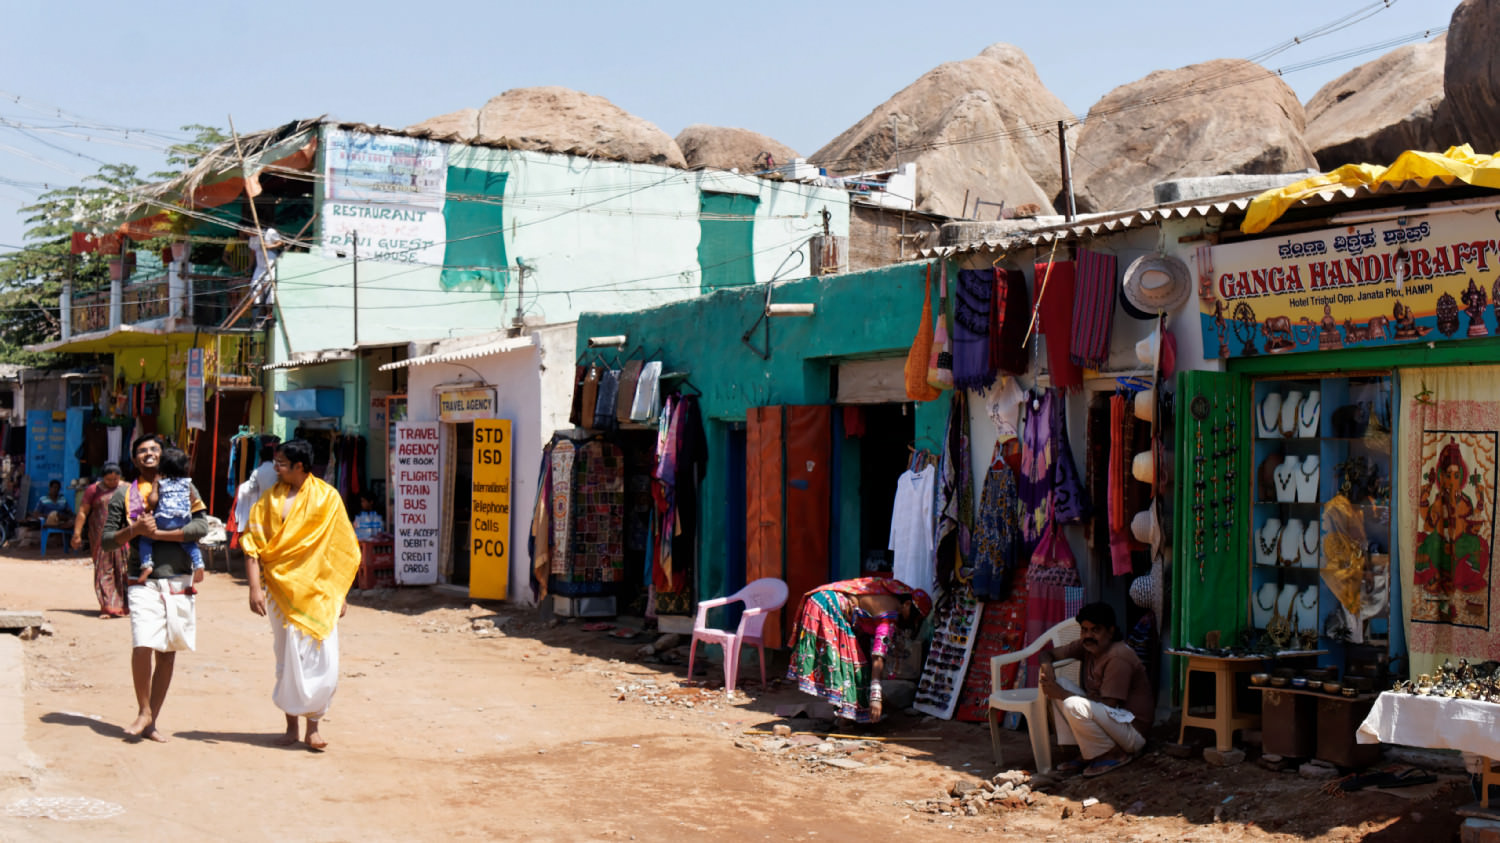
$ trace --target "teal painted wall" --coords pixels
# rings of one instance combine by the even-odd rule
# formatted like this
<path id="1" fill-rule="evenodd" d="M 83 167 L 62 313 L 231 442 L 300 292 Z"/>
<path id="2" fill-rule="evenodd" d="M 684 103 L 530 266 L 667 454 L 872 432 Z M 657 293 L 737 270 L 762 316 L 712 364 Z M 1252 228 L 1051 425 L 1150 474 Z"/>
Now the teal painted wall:
<path id="1" fill-rule="evenodd" d="M 770 360 L 766 360 L 740 340 L 765 307 L 766 287 L 726 289 L 685 301 L 629 313 L 585 313 L 579 316 L 577 355 L 586 353 L 588 337 L 626 334 L 628 349 L 657 350 L 667 372 L 689 372 L 689 381 L 703 393 L 700 402 L 710 454 L 704 483 L 698 595 L 701 600 L 724 594 L 723 546 L 726 514 L 721 505 L 728 476 L 723 461 L 730 423 L 745 421 L 748 407 L 830 403 L 831 367 L 843 359 L 906 356 L 920 321 L 926 264 L 900 265 L 861 273 L 798 280 L 775 285 L 771 300 L 782 303 L 815 303 L 816 311 L 812 317 L 778 317 L 770 320 Z M 941 399 L 916 405 L 914 436 L 941 443 L 949 406 L 948 392 Z M 750 339 L 759 349 L 765 342 L 765 325 L 760 324 Z M 841 531 L 842 547 L 858 548 L 857 535 Z M 853 575 L 857 560 L 838 559 L 840 571 Z"/>

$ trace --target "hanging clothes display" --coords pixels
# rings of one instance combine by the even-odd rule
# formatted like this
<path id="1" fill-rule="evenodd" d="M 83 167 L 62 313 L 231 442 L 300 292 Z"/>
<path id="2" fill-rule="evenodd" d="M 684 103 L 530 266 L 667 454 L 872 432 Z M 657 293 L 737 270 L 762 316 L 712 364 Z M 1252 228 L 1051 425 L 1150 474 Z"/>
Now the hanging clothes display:
<path id="1" fill-rule="evenodd" d="M 697 398 L 693 396 L 672 395 L 662 409 L 662 422 L 658 436 L 657 465 L 652 489 L 657 512 L 653 534 L 654 562 L 653 566 L 654 608 L 658 614 L 690 615 L 693 603 L 693 573 L 696 567 L 701 485 L 707 465 L 707 451 Z"/>
<path id="2" fill-rule="evenodd" d="M 954 302 L 953 371 L 954 384 L 957 389 L 980 391 L 988 389 L 995 382 L 996 368 L 991 365 L 990 348 L 990 316 L 994 286 L 992 273 L 979 270 L 961 270 L 958 274 Z"/>
<path id="3" fill-rule="evenodd" d="M 619 369 L 607 369 L 601 374 L 595 406 L 595 411 L 591 426 L 598 430 L 612 431 L 617 428 L 618 399 L 621 374 Z"/>
<path id="4" fill-rule="evenodd" d="M 982 489 L 973 542 L 971 585 L 976 598 L 982 601 L 1002 600 L 1007 597 L 1024 552 L 1024 544 L 1021 537 L 1021 507 L 1014 470 L 1006 455 L 1007 445 L 1018 464 L 1020 453 L 1018 443 L 1013 439 L 1008 442 L 997 441 Z"/>
<path id="5" fill-rule="evenodd" d="M 937 582 L 946 585 L 965 564 L 970 554 L 973 523 L 972 471 L 969 456 L 967 394 L 961 390 L 954 390 L 945 432 L 943 453 L 939 462 L 934 510 L 936 514 L 934 542 Z"/>
<path id="6" fill-rule="evenodd" d="M 1081 606 L 1082 589 L 1075 558 L 1061 527 L 1081 520 L 1089 510 L 1087 495 L 1079 479 L 1066 436 L 1065 400 L 1056 389 L 1033 395 L 1027 403 L 1028 414 L 1024 424 L 1021 495 L 1027 513 L 1023 532 L 1032 546 L 1027 574 L 1028 588 L 1026 644 L 1031 643 L 1056 624 L 1069 617 L 1069 606 L 1075 601 Z M 1027 662 L 1034 677 L 1035 658 Z"/>
<path id="7" fill-rule="evenodd" d="M 930 594 L 935 592 L 935 561 L 933 539 L 933 505 L 937 468 L 929 462 L 924 461 L 921 465 L 903 473 L 898 480 L 892 510 L 892 520 L 888 548 L 893 554 L 892 576 L 899 581 Z"/>
<path id="8" fill-rule="evenodd" d="M 660 388 L 660 377 L 662 373 L 662 363 L 658 361 L 648 361 L 641 369 L 630 414 L 630 421 L 650 424 L 657 420 L 661 405 Z"/>
<path id="9" fill-rule="evenodd" d="M 1070 360 L 1074 365 L 1094 369 L 1101 369 L 1107 361 L 1117 287 L 1117 257 L 1078 247 L 1076 251 L 1077 281 L 1077 293 L 1073 301 L 1073 316 Z"/>
<path id="10" fill-rule="evenodd" d="M 611 594 L 623 575 L 624 461 L 619 447 L 598 438 L 576 443 L 565 439 L 555 439 L 550 448 L 549 465 L 543 479 L 550 495 L 550 519 L 533 515 L 533 531 L 550 529 L 551 541 L 542 547 L 551 564 L 546 592 L 572 597 Z M 533 533 L 533 546 L 543 545 L 541 534 Z"/>
<path id="11" fill-rule="evenodd" d="M 1030 313 L 1030 298 L 1024 274 L 1019 270 L 1007 270 L 995 267 L 993 271 L 994 288 L 991 296 L 989 342 L 990 369 L 1015 375 L 1026 374 L 1029 365 L 1030 349 L 1027 333 Z"/>
<path id="12" fill-rule="evenodd" d="M 1052 387 L 1065 390 L 1079 387 L 1082 383 L 1082 369 L 1071 358 L 1073 304 L 1075 295 L 1075 264 L 1069 260 L 1035 264 L 1037 322 L 1045 343 Z"/>

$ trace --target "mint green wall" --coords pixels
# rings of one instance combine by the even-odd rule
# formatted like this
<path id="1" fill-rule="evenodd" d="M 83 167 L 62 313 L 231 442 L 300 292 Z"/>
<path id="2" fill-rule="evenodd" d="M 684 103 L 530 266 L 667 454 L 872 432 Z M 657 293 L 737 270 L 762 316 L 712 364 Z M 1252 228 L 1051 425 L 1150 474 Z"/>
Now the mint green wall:
<path id="1" fill-rule="evenodd" d="M 698 596 L 702 599 L 724 593 L 723 551 L 726 515 L 721 506 L 727 475 L 721 456 L 726 452 L 728 423 L 745 421 L 748 407 L 829 403 L 831 366 L 846 358 L 905 356 L 919 325 L 926 264 L 905 264 L 861 273 L 813 278 L 776 284 L 771 297 L 777 303 L 815 303 L 817 312 L 812 316 L 771 318 L 771 359 L 765 360 L 739 340 L 765 306 L 766 287 L 734 288 L 644 311 L 611 314 L 583 313 L 579 318 L 577 355 L 585 353 L 589 336 L 627 335 L 627 349 L 641 347 L 647 355 L 660 346 L 665 371 L 690 372 L 689 380 L 702 391 L 701 405 L 710 452 L 703 497 L 704 507 Z M 949 405 L 947 392 L 941 400 L 917 404 L 914 417 L 915 437 L 941 442 Z M 757 326 L 752 342 L 759 348 L 765 341 L 764 325 Z M 858 548 L 857 536 L 841 532 L 844 546 Z M 849 560 L 840 557 L 840 571 L 848 571 Z"/>
<path id="2" fill-rule="evenodd" d="M 637 310 L 699 295 L 702 274 L 699 266 L 700 202 L 704 192 L 742 196 L 755 215 L 752 235 L 754 280 L 766 283 L 777 271 L 806 264 L 807 240 L 822 229 L 821 211 L 831 212 L 830 227 L 835 235 L 848 234 L 849 200 L 844 190 L 715 171 L 687 171 L 652 165 L 592 160 L 575 156 L 456 145 L 449 147 L 448 167 L 506 173 L 503 201 L 504 254 L 512 265 L 524 260 L 527 270 L 523 304 L 526 315 L 554 323 L 573 321 L 581 312 Z M 508 326 L 516 313 L 518 291 L 514 272 L 503 295 L 477 282 L 444 291 L 438 266 L 360 260 L 358 340 L 363 343 L 438 339 L 489 332 Z M 281 325 L 275 333 L 271 362 L 287 360 L 291 352 L 347 347 L 354 343 L 354 298 L 352 260 L 323 255 L 319 248 L 310 253 L 287 253 L 279 259 L 277 289 Z M 322 186 L 314 196 L 315 208 L 321 210 Z"/>

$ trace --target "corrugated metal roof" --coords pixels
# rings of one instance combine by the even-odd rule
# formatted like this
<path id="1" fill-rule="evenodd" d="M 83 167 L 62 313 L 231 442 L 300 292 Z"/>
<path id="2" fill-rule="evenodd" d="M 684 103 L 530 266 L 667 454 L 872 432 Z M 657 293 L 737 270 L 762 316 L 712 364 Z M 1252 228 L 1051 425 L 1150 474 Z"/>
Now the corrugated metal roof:
<path id="1" fill-rule="evenodd" d="M 959 254 L 1002 251 L 1021 247 L 1049 245 L 1058 240 L 1064 241 L 1116 232 L 1175 219 L 1205 218 L 1228 213 L 1243 214 L 1258 193 L 1238 194 L 1121 212 L 1092 215 L 1088 218 L 1065 224 L 988 238 L 958 245 L 934 247 L 918 251 L 922 257 L 946 257 Z M 1369 187 L 1363 185 L 1333 187 L 1298 201 L 1296 207 L 1312 208 L 1371 198 L 1423 192 L 1431 189 L 1451 186 L 1458 182 L 1453 178 L 1437 177 Z"/>
<path id="2" fill-rule="evenodd" d="M 456 349 L 432 353 L 382 365 L 379 371 L 388 371 L 405 367 L 454 362 L 499 354 L 531 347 L 536 345 L 536 338 L 533 334 L 516 337 L 505 337 L 488 342 Z"/>

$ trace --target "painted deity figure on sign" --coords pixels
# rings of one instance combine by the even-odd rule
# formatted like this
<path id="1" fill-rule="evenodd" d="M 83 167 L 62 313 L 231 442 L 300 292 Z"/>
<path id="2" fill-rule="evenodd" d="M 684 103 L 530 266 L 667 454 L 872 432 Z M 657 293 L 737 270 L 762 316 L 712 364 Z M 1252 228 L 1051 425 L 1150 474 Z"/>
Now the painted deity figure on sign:
<path id="1" fill-rule="evenodd" d="M 1466 616 L 1483 610 L 1489 587 L 1489 541 L 1481 534 L 1488 519 L 1485 515 L 1491 503 L 1477 477 L 1471 478 L 1462 446 L 1451 436 L 1439 453 L 1436 467 L 1428 472 L 1421 489 L 1418 510 L 1419 525 L 1414 577 L 1415 584 L 1435 600 L 1433 605 L 1436 616 L 1415 619 L 1461 623 Z M 1465 490 L 1471 485 L 1475 487 L 1478 501 Z"/>

